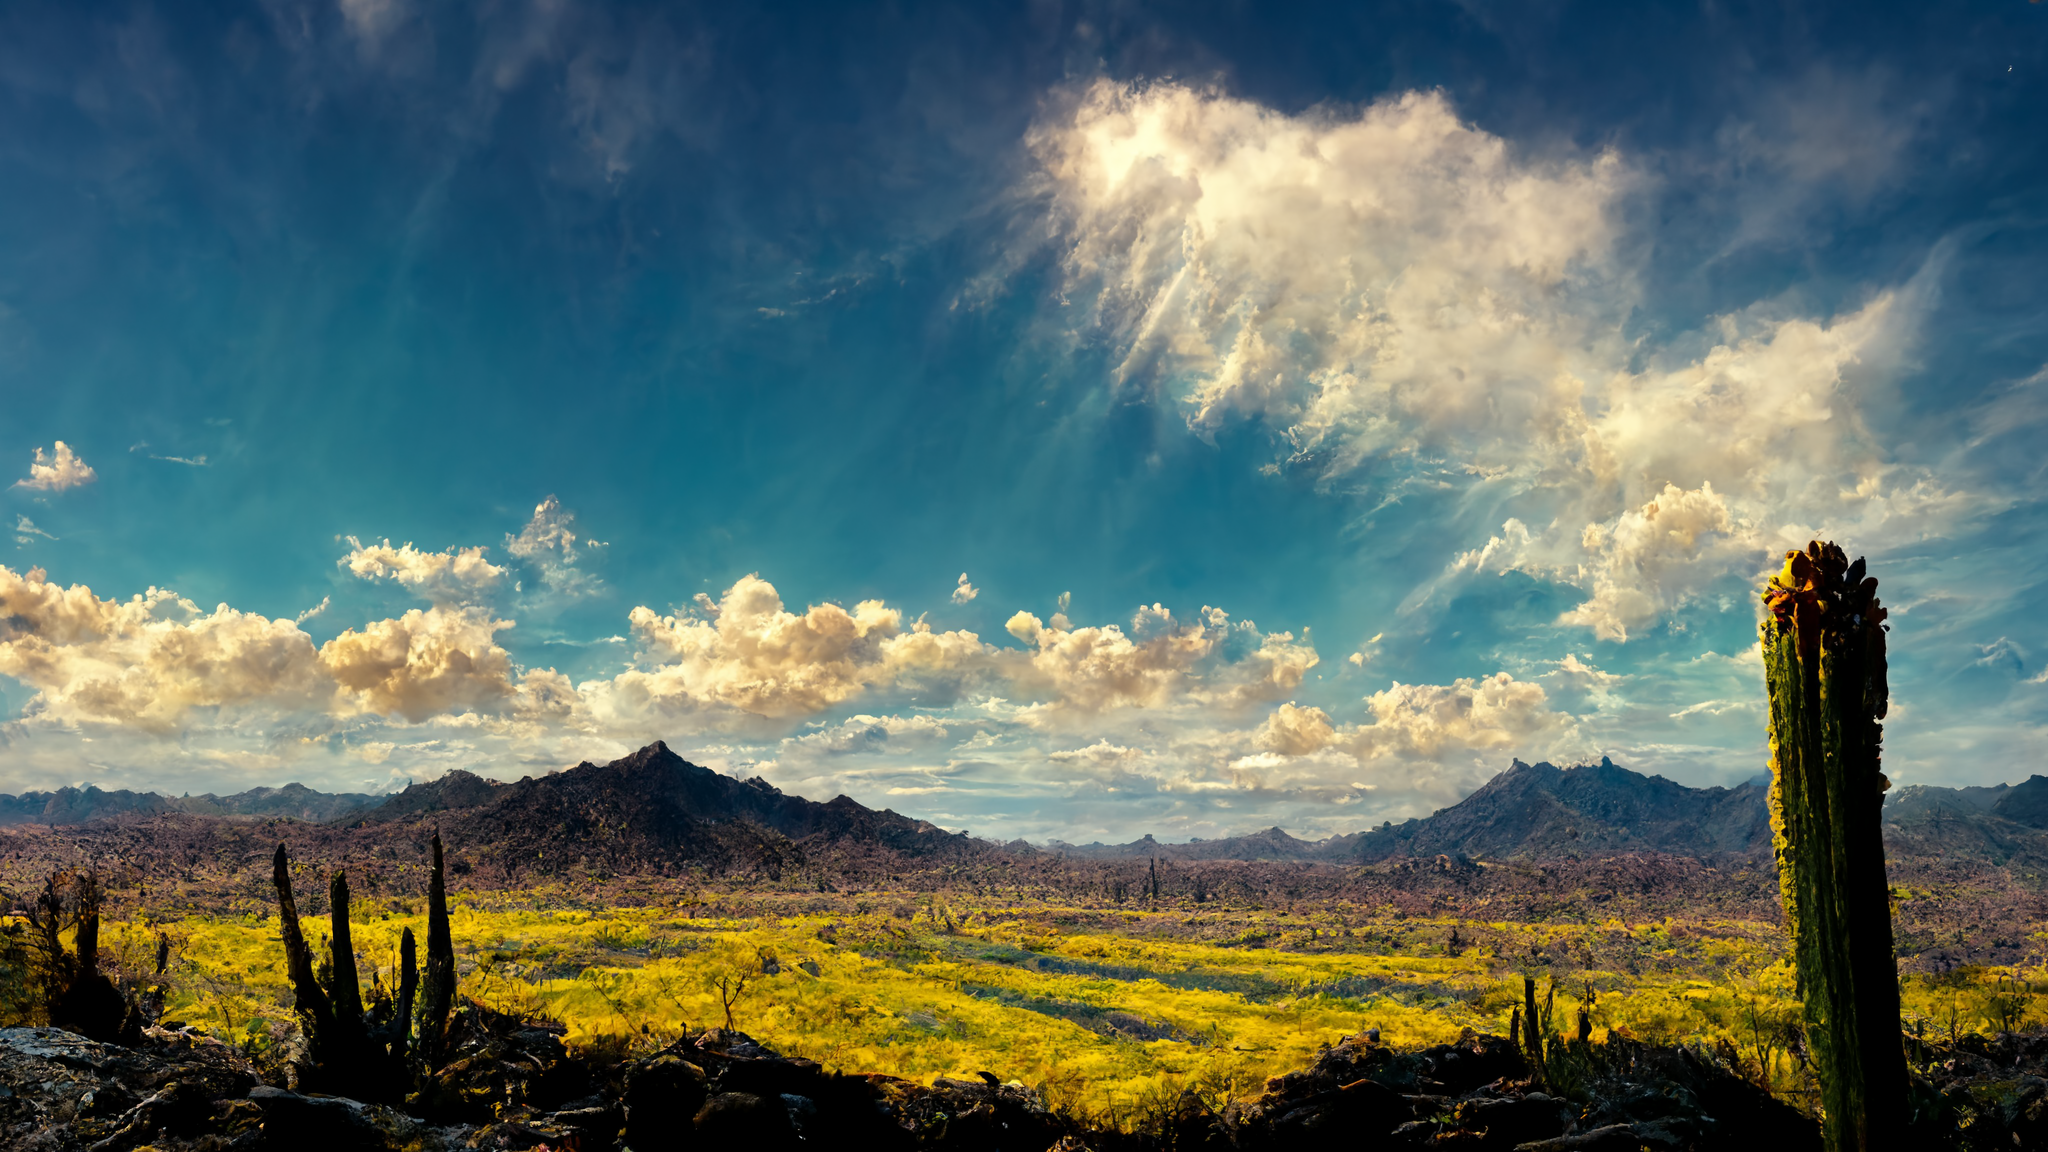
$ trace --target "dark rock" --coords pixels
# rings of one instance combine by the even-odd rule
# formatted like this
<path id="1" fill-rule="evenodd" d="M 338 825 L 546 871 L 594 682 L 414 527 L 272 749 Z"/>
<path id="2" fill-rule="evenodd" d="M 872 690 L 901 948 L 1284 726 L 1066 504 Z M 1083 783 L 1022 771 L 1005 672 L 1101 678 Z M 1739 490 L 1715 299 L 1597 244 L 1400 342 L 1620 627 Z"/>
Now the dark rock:
<path id="1" fill-rule="evenodd" d="M 179 1036 L 166 1040 L 150 1039 L 139 1049 L 101 1043 L 51 1027 L 0 1029 L 0 1147 L 26 1152 L 90 1147 L 106 1139 L 123 1149 L 152 1143 L 165 1152 L 189 1146 L 190 1141 L 254 1128 L 258 1117 L 251 1111 L 232 1115 L 226 1104 L 244 1096 L 257 1080 L 245 1061 L 221 1044 Z"/>
<path id="2" fill-rule="evenodd" d="M 690 1125 L 708 1097 L 707 1078 L 702 1069 L 668 1052 L 629 1069 L 625 1080 L 623 1142 L 636 1152 L 648 1152 Z"/>
<path id="3" fill-rule="evenodd" d="M 1610 1125 L 1585 1132 L 1524 1143 L 1516 1146 L 1515 1152 L 1640 1152 L 1644 1142 L 1630 1125 Z"/>
<path id="4" fill-rule="evenodd" d="M 280 1151 L 317 1149 L 321 1152 L 352 1152 L 387 1148 L 386 1132 L 379 1126 L 370 1106 L 342 1098 L 298 1094 L 281 1088 L 257 1086 L 248 1095 L 262 1110 L 261 1129 L 266 1146 Z"/>
<path id="5" fill-rule="evenodd" d="M 1539 1093 L 1522 1098 L 1468 1100 L 1457 1107 L 1454 1116 L 1460 1128 L 1486 1136 L 1488 1144 L 1506 1147 L 1563 1135 L 1573 1123 L 1572 1110 L 1561 1102 Z"/>
<path id="6" fill-rule="evenodd" d="M 695 1117 L 694 1124 L 699 1142 L 715 1145 L 728 1142 L 736 1147 L 743 1146 L 753 1152 L 781 1152 L 798 1146 L 796 1127 L 791 1122 L 788 1108 L 779 1097 L 765 1097 L 751 1093 L 732 1092 L 711 1096 Z"/>
<path id="7" fill-rule="evenodd" d="M 2036 774 L 2019 784 L 2011 786 L 1991 806 L 1990 810 L 1995 815 L 2031 828 L 2048 829 L 2048 777 Z"/>

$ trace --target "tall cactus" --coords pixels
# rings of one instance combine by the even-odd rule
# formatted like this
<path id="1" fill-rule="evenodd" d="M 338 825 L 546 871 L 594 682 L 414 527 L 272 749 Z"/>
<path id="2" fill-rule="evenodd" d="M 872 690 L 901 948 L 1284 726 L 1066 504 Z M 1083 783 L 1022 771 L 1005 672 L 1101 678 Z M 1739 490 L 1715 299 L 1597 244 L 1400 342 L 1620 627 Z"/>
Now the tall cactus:
<path id="1" fill-rule="evenodd" d="M 1884 611 L 1861 558 L 1851 564 L 1837 545 L 1817 542 L 1792 553 L 1761 594 L 1771 613 L 1759 628 L 1770 705 L 1771 813 L 1784 908 L 1789 926 L 1808 1036 L 1821 1086 L 1824 1134 L 1829 1152 L 1868 1152 L 1903 1146 L 1908 1081 L 1899 1027 L 1900 1006 L 1880 812 L 1888 782 L 1880 770 L 1881 725 L 1887 706 Z"/>
<path id="2" fill-rule="evenodd" d="M 285 844 L 280 843 L 273 857 L 273 882 L 279 902 L 280 926 L 295 1009 L 308 1050 L 307 1084 L 366 1100 L 397 1102 L 410 1089 L 407 1036 L 418 982 L 414 940 L 409 927 L 401 937 L 399 1001 L 394 1014 L 380 983 L 374 1012 L 365 1010 L 354 949 L 351 916 L 352 896 L 344 870 L 335 870 L 330 879 L 330 957 L 323 981 L 303 932 L 290 881 L 291 867 Z"/>
<path id="3" fill-rule="evenodd" d="M 417 1042 L 425 1067 L 437 1069 L 443 1061 L 448 1020 L 456 998 L 457 978 L 446 898 L 442 842 L 437 830 L 431 838 L 432 869 L 429 881 L 429 915 L 425 977 L 420 991 L 423 997 L 417 1023 Z"/>

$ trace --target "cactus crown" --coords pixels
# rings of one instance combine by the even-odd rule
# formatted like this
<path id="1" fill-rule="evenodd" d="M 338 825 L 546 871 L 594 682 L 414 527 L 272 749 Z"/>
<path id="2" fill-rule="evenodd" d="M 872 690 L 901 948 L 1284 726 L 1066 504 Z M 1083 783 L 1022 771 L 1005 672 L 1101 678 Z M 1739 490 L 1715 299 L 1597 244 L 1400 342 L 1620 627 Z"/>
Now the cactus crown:
<path id="1" fill-rule="evenodd" d="M 1837 635 L 1867 626 L 1881 626 L 1888 614 L 1876 597 L 1877 579 L 1865 575 L 1866 562 L 1862 557 L 1851 563 L 1837 544 L 1812 541 L 1805 550 L 1787 551 L 1782 571 L 1772 576 L 1761 595 L 1779 627 L 1797 631 L 1802 657 L 1811 657 L 1819 646 L 1823 633 Z"/>

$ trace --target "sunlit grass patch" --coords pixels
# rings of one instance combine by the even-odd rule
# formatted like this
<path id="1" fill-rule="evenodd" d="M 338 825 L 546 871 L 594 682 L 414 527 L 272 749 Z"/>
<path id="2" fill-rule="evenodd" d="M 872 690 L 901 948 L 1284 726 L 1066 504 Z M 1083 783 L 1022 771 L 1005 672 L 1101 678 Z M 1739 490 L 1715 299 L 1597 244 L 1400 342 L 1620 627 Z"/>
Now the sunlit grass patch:
<path id="1" fill-rule="evenodd" d="M 1697 1044 L 1784 1093 L 1798 1092 L 1803 1076 L 1786 1027 L 1798 1014 L 1775 926 L 1736 921 L 1521 923 L 1373 915 L 1349 909 L 1290 915 L 1261 910 L 1148 912 L 869 896 L 831 913 L 756 900 L 742 916 L 735 905 L 702 899 L 634 907 L 555 907 L 548 892 L 464 898 L 451 911 L 462 993 L 498 1009 L 560 1020 L 571 1043 L 652 1047 L 727 1019 L 771 1047 L 843 1070 L 923 1078 L 986 1072 L 1036 1085 L 1073 1107 L 1104 1115 L 1191 1089 L 1214 1101 L 1257 1092 L 1267 1077 L 1307 1064 L 1322 1045 L 1369 1026 L 1403 1049 L 1453 1041 L 1467 1028 L 1504 1035 L 1532 974 L 1557 1034 L 1575 1035 L 1581 1006 L 1596 1037 L 1613 1030 L 1651 1042 Z M 177 944 L 169 1014 L 257 1052 L 290 1034 L 289 996 L 275 919 L 249 915 L 107 925 L 110 946 L 150 940 L 161 926 Z M 2040 1021 L 2029 973 L 1977 970 L 1905 981 L 1908 1022 L 1933 1037 Z M 354 933 L 365 980 L 394 981 L 400 932 L 425 933 L 423 912 L 395 901 L 358 911 Z"/>

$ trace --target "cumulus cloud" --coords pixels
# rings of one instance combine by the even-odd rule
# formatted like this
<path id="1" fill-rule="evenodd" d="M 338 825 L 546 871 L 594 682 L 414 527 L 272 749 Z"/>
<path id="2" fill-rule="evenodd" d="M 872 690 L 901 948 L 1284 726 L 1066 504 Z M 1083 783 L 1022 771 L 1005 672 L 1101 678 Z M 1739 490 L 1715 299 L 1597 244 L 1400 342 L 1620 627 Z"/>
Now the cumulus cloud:
<path id="1" fill-rule="evenodd" d="M 644 606 L 634 608 L 628 618 L 643 666 L 595 687 L 613 707 L 631 712 L 719 705 L 771 720 L 803 717 L 849 700 L 872 687 L 904 682 L 929 683 L 955 678 L 988 663 L 992 654 L 972 632 L 935 632 L 920 623 L 905 629 L 902 613 L 878 600 L 860 601 L 851 612 L 836 604 L 813 605 L 800 614 L 787 611 L 773 585 L 753 574 L 736 582 L 709 612 L 663 616 Z"/>
<path id="2" fill-rule="evenodd" d="M 1233 711 L 1289 695 L 1319 660 L 1311 642 L 1287 632 L 1263 634 L 1250 621 L 1234 623 L 1219 609 L 1204 608 L 1197 623 L 1183 624 L 1161 605 L 1139 609 L 1129 626 L 1076 626 L 1059 612 L 1048 623 L 1025 611 L 1012 616 L 1007 629 L 1026 648 L 997 647 L 970 631 L 939 631 L 878 599 L 859 602 L 851 610 L 830 602 L 791 612 L 771 583 L 750 574 L 716 599 L 700 594 L 693 608 L 667 616 L 641 605 L 628 618 L 638 651 L 636 668 L 581 686 L 600 722 L 629 725 L 664 716 L 704 718 L 720 710 L 768 721 L 795 721 L 881 692 L 947 706 L 976 689 L 1014 701 L 1025 719 L 1042 723 L 1121 711 L 1191 706 Z"/>
<path id="3" fill-rule="evenodd" d="M 273 620 L 220 605 L 210 613 L 169 591 L 153 588 L 124 602 L 98 599 L 85 585 L 57 586 L 38 568 L 21 575 L 0 565 L 0 671 L 38 690 L 26 711 L 39 721 L 111 723 L 162 735 L 179 729 L 191 709 L 263 703 L 287 707 L 316 705 L 324 683 L 319 660 L 310 639 L 293 622 Z"/>
<path id="4" fill-rule="evenodd" d="M 338 686 L 344 699 L 364 713 L 398 715 L 414 723 L 438 714 L 497 709 L 514 693 L 510 655 L 495 643 L 495 632 L 514 626 L 509 621 L 493 620 L 483 609 L 471 607 L 453 609 L 435 607 L 345 631 L 320 648 L 320 665 Z"/>
<path id="5" fill-rule="evenodd" d="M 1912 283 L 1831 318 L 1811 318 L 1765 304 L 1712 320 L 1704 333 L 1656 347 L 1623 337 L 1623 321 L 1642 302 L 1628 217 L 1651 183 L 1617 153 L 1534 155 L 1462 121 L 1441 93 L 1407 93 L 1350 113 L 1321 109 L 1291 116 L 1218 93 L 1172 84 L 1126 87 L 1101 82 L 1077 94 L 1031 136 L 1062 243 L 1067 293 L 1117 354 L 1116 378 L 1177 405 L 1197 434 L 1248 418 L 1280 433 L 1285 467 L 1397 495 L 1410 490 L 1473 492 L 1460 507 L 1513 509 L 1497 537 L 1468 521 L 1449 528 L 1469 535 L 1446 558 L 1448 575 L 1519 570 L 1583 589 L 1586 601 L 1564 621 L 1620 642 L 1808 531 L 1918 538 L 1941 530 L 1962 499 L 1922 470 L 1893 465 L 1862 420 L 1862 398 L 1910 340 L 1921 304 Z"/>
<path id="6" fill-rule="evenodd" d="M 1448 685 L 1405 685 L 1397 682 L 1365 699 L 1374 721 L 1341 734 L 1345 745 L 1362 759 L 1400 755 L 1432 760 L 1453 753 L 1520 750 L 1553 744 L 1571 723 L 1570 716 L 1551 710 L 1547 694 L 1540 685 L 1499 672 L 1488 677 L 1458 679 Z"/>
<path id="7" fill-rule="evenodd" d="M 85 485 L 97 479 L 96 472 L 66 443 L 60 440 L 55 442 L 53 450 L 48 456 L 39 446 L 35 451 L 28 476 L 16 482 L 14 487 L 36 491 L 59 492 Z"/>
<path id="8" fill-rule="evenodd" d="M 957 585 L 951 596 L 952 602 L 956 604 L 964 604 L 972 601 L 978 596 L 979 590 L 970 583 L 968 575 L 963 572 L 959 577 Z"/>
<path id="9" fill-rule="evenodd" d="M 461 547 L 435 552 L 417 549 L 410 542 L 394 548 L 387 539 L 367 546 L 350 535 L 351 551 L 337 563 L 358 577 L 368 580 L 389 579 L 438 604 L 458 604 L 484 598 L 499 588 L 506 571 L 484 559 L 484 546 Z"/>
<path id="10" fill-rule="evenodd" d="M 1317 707 L 1301 707 L 1290 701 L 1276 709 L 1258 729 L 1255 739 L 1262 746 L 1286 756 L 1299 756 L 1314 753 L 1336 742 L 1336 731 L 1327 713 Z"/>
<path id="11" fill-rule="evenodd" d="M 111 724 L 161 736 L 184 729 L 195 710 L 264 707 L 276 714 L 400 716 L 412 723 L 443 714 L 500 708 L 517 690 L 509 656 L 492 637 L 510 625 L 474 608 L 418 610 L 349 630 L 317 649 L 297 622 L 242 612 L 222 603 L 210 612 L 168 590 L 153 588 L 126 601 L 102 600 L 83 584 L 60 588 L 39 568 L 21 574 L 0 565 L 0 672 L 38 690 L 27 711 L 39 722 Z"/>
<path id="12" fill-rule="evenodd" d="M 1057 712 L 1087 714 L 1122 708 L 1156 708 L 1183 700 L 1230 709 L 1279 698 L 1295 690 L 1319 658 L 1311 644 L 1286 632 L 1262 635 L 1251 620 L 1233 624 L 1222 610 L 1205 606 L 1196 621 L 1182 624 L 1161 604 L 1138 609 L 1128 632 L 1116 625 L 1075 627 L 1062 611 L 1046 622 L 1029 612 L 1019 611 L 1006 623 L 1007 632 L 1033 649 L 1026 662 L 1009 673 L 1020 689 L 1050 701 Z"/>
<path id="13" fill-rule="evenodd" d="M 1701 561 L 1709 561 L 1708 571 L 1718 574 L 1730 563 L 1757 556 L 1755 533 L 1733 536 L 1734 522 L 1725 501 L 1707 484 L 1689 492 L 1669 483 L 1658 497 L 1618 517 L 1611 525 L 1590 524 L 1583 530 L 1582 541 L 1590 557 L 1583 578 L 1592 596 L 1559 618 L 1561 623 L 1589 626 L 1598 638 L 1625 641 L 1630 628 L 1656 619 L 1698 587 Z"/>
<path id="14" fill-rule="evenodd" d="M 551 494 L 537 505 L 532 516 L 517 535 L 506 535 L 505 545 L 508 553 L 535 566 L 545 586 L 555 591 L 571 595 L 594 593 L 602 581 L 579 566 L 579 561 L 607 544 L 580 536 L 575 513 L 562 507 L 557 497 Z"/>
<path id="15" fill-rule="evenodd" d="M 1570 744 L 1576 736 L 1574 718 L 1552 708 L 1543 686 L 1500 671 L 1490 676 L 1458 679 L 1447 685 L 1397 683 L 1364 699 L 1370 723 L 1338 724 L 1323 709 L 1290 702 L 1279 707 L 1252 733 L 1252 742 L 1267 754 L 1238 762 L 1238 768 L 1278 766 L 1280 759 L 1338 753 L 1359 767 L 1382 761 L 1400 761 L 1418 765 L 1463 764 L 1488 753 L 1542 753 Z"/>

